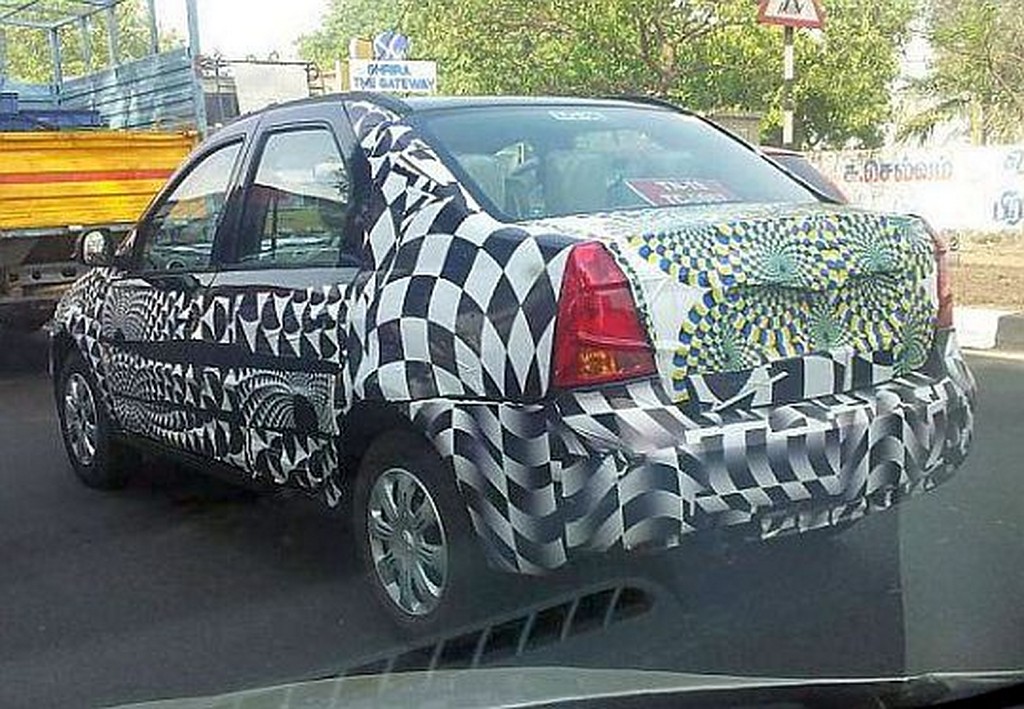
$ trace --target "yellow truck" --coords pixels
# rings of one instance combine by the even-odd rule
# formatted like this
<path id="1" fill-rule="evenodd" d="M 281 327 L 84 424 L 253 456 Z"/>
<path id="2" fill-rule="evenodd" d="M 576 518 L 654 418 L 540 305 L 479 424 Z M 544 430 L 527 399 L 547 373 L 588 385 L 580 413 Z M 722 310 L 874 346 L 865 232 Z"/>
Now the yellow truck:
<path id="1" fill-rule="evenodd" d="M 157 191 L 208 127 L 207 106 L 223 106 L 223 95 L 207 95 L 204 59 L 198 52 L 198 18 L 195 0 L 185 0 L 189 24 L 189 45 L 160 52 L 153 1 L 137 6 L 149 8 L 149 54 L 126 62 L 119 47 L 117 7 L 124 0 L 91 0 L 87 3 L 69 3 L 64 0 L 19 0 L 0 12 L 0 329 L 34 329 L 47 321 L 59 296 L 81 274 L 72 257 L 79 234 L 98 227 L 119 234 L 127 233 Z M 52 62 L 51 80 L 45 84 L 20 82 L 4 61 L 10 28 L 23 32 L 44 32 L 49 39 Z M 81 76 L 65 77 L 62 39 L 78 28 L 87 39 L 98 22 L 104 25 L 108 45 L 101 68 L 89 41 L 77 45 L 91 47 L 82 59 L 86 69 Z M 225 115 L 217 115 L 212 122 L 225 121 Z"/>
<path id="2" fill-rule="evenodd" d="M 116 232 L 126 232 L 193 146 L 196 134 L 190 132 L 94 131 L 54 131 L 0 132 L 0 275 L 0 323 L 23 329 L 36 328 L 48 319 L 55 301 L 80 272 L 72 257 L 74 241 L 86 229 L 101 228 Z"/>
<path id="3" fill-rule="evenodd" d="M 32 329 L 46 322 L 62 292 L 81 274 L 72 257 L 78 235 L 97 228 L 117 234 L 127 233 L 153 196 L 204 133 L 239 116 L 239 103 L 251 110 L 271 101 L 309 94 L 266 97 L 266 86 L 279 86 L 277 75 L 305 70 L 308 87 L 324 86 L 314 63 L 226 59 L 199 54 L 198 0 L 184 0 L 188 24 L 187 45 L 160 52 L 154 0 L 131 5 L 148 11 L 148 55 L 125 61 L 118 32 L 117 9 L 125 0 L 20 0 L 0 3 L 0 331 L 6 328 Z M 50 81 L 44 84 L 19 82 L 5 65 L 6 29 L 43 33 L 48 37 L 52 60 Z M 77 29 L 80 33 L 75 64 L 85 68 L 81 76 L 64 76 L 64 40 Z M 235 79 L 233 65 L 248 64 L 244 87 Z M 107 52 L 101 57 L 92 46 L 100 35 L 107 41 Z"/>

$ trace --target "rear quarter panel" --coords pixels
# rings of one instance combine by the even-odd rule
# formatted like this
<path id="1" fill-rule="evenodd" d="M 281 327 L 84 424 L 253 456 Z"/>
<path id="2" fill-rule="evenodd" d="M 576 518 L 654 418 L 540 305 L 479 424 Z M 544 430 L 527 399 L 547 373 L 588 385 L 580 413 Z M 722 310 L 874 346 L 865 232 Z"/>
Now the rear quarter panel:
<path id="1" fill-rule="evenodd" d="M 364 257 L 372 276 L 353 302 L 349 353 L 354 398 L 406 401 L 443 397 L 469 397 L 505 401 L 535 400 L 547 394 L 557 302 L 568 249 L 578 240 L 546 231 L 531 231 L 493 219 L 467 192 L 428 144 L 396 115 L 371 103 L 354 103 L 348 110 L 367 162 L 369 189 L 361 218 Z"/>

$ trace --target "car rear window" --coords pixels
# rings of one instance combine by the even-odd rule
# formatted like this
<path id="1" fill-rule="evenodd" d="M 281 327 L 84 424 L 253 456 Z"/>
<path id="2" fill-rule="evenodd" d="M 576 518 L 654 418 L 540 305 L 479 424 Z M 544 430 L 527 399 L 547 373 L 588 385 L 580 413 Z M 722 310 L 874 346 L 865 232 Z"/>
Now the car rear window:
<path id="1" fill-rule="evenodd" d="M 766 159 L 700 119 L 662 109 L 627 106 L 536 105 L 480 107 L 431 111 L 419 115 L 419 125 L 456 171 L 492 209 L 515 220 L 636 208 L 731 202 L 814 202 L 817 197 Z"/>

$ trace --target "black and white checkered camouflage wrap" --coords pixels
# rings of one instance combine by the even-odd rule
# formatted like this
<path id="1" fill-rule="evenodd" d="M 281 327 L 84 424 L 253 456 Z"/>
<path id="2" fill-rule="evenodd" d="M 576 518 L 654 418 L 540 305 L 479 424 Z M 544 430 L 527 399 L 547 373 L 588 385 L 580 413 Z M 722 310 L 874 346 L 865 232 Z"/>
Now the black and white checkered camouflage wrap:
<path id="1" fill-rule="evenodd" d="M 235 348 L 243 355 L 267 355 L 283 361 L 308 360 L 338 366 L 342 358 L 341 325 L 344 320 L 345 287 L 334 284 L 297 290 L 280 288 L 220 287 L 199 290 L 195 296 L 176 289 L 135 288 L 128 284 L 113 285 L 106 300 L 100 335 L 105 339 L 119 337 L 132 342 L 166 343 L 171 342 L 198 342 Z"/>
<path id="2" fill-rule="evenodd" d="M 363 102 L 349 107 L 353 123 L 369 162 L 373 190 L 364 217 L 366 259 L 375 274 L 353 302 L 350 327 L 352 338 L 350 358 L 354 397 L 400 401 L 450 396 L 516 400 L 539 397 L 547 391 L 557 298 L 567 255 L 573 240 L 552 235 L 545 239 L 532 238 L 524 229 L 499 223 L 482 209 L 414 130 L 375 104 Z"/>
<path id="3" fill-rule="evenodd" d="M 76 340 L 100 378 L 113 416 L 126 429 L 243 469 L 253 477 L 323 492 L 329 504 L 336 504 L 341 494 L 339 435 L 351 405 L 366 400 L 405 402 L 440 397 L 471 397 L 517 401 L 541 397 L 547 391 L 557 298 L 568 250 L 576 240 L 554 234 L 539 240 L 486 214 L 424 142 L 395 116 L 370 102 L 349 107 L 369 168 L 371 189 L 361 217 L 365 261 L 372 276 L 347 289 L 334 285 L 302 290 L 212 287 L 192 295 L 181 289 L 131 288 L 103 270 L 89 277 L 93 287 L 86 300 L 94 311 L 75 315 Z M 226 349 L 237 366 L 198 366 L 182 358 L 172 364 L 142 353 L 116 355 L 108 344 L 118 338 L 147 345 L 202 344 Z M 254 355 L 272 359 L 271 369 L 246 366 Z"/>
<path id="4" fill-rule="evenodd" d="M 558 567 L 580 551 L 671 547 L 689 532 L 743 524 L 747 535 L 764 538 L 851 521 L 931 488 L 949 477 L 968 451 L 972 435 L 974 384 L 952 340 L 932 363 L 943 372 L 913 373 L 861 392 L 827 395 L 773 407 L 737 408 L 687 415 L 655 381 L 636 382 L 589 392 L 566 393 L 547 405 L 521 406 L 423 401 L 410 407 L 413 419 L 452 463 L 467 496 L 473 520 L 496 566 L 529 574 Z"/>
<path id="5" fill-rule="evenodd" d="M 110 388 L 107 384 L 106 354 L 107 350 L 101 337 L 104 303 L 115 275 L 112 269 L 97 268 L 79 278 L 57 304 L 52 324 L 52 332 L 57 333 L 62 331 L 70 338 L 85 361 L 97 382 L 103 408 L 109 413 L 113 413 L 113 400 Z M 52 372 L 56 377 L 60 372 Z"/>
<path id="6" fill-rule="evenodd" d="M 926 371 L 897 375 L 891 354 L 866 355 L 849 348 L 766 362 L 737 373 L 694 372 L 673 392 L 662 377 L 588 391 L 552 393 L 549 379 L 559 290 L 569 251 L 580 239 L 543 226 L 506 225 L 487 214 L 421 138 L 398 116 L 368 101 L 347 106 L 366 161 L 371 188 L 358 216 L 367 275 L 350 284 L 301 289 L 212 286 L 190 295 L 180 290 L 134 289 L 110 270 L 96 270 L 79 282 L 59 307 L 55 323 L 72 337 L 91 366 L 115 421 L 128 430 L 238 468 L 253 478 L 303 488 L 336 506 L 347 490 L 343 445 L 347 412 L 363 401 L 389 402 L 427 437 L 454 471 L 474 528 L 494 566 L 529 574 L 557 568 L 582 551 L 672 546 L 687 532 L 744 524 L 761 538 L 853 519 L 941 482 L 965 455 L 971 438 L 974 386 L 952 338 L 939 342 Z M 197 346 L 228 354 L 200 364 L 180 353 Z M 111 345 L 121 340 L 146 344 L 133 349 Z"/>

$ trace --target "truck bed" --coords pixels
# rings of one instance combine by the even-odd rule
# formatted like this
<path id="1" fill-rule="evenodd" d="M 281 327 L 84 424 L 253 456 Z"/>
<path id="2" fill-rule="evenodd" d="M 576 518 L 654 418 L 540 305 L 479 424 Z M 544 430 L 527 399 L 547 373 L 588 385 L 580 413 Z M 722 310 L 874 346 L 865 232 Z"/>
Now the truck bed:
<path id="1" fill-rule="evenodd" d="M 183 160 L 197 141 L 192 133 L 104 131 L 59 132 L 48 131 L 0 133 L 0 238 L 15 236 L 17 231 L 62 230 L 69 226 L 126 223 L 134 222 L 166 180 Z"/>

